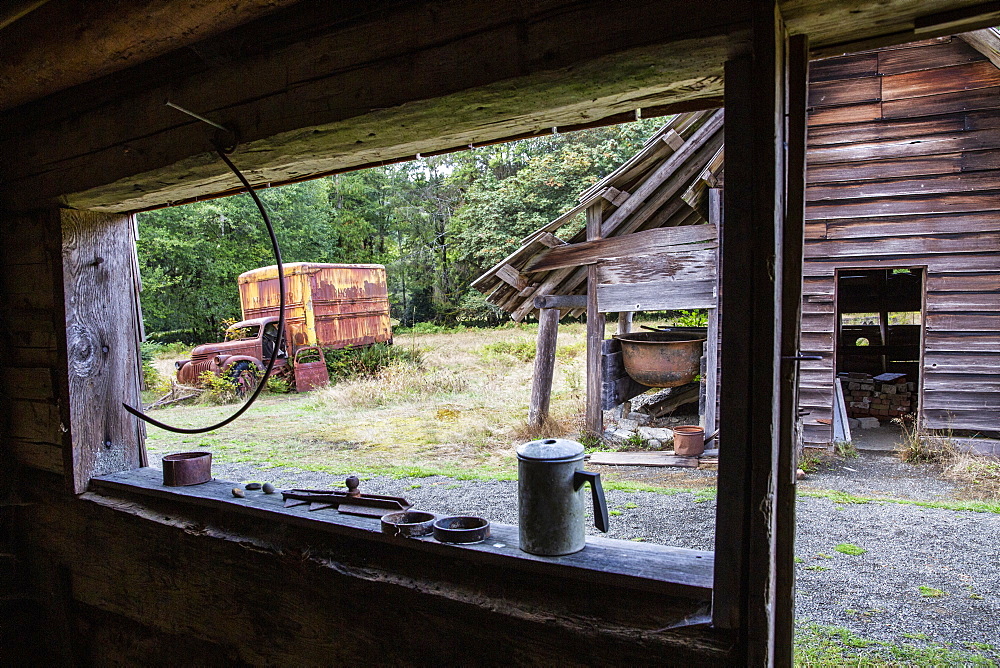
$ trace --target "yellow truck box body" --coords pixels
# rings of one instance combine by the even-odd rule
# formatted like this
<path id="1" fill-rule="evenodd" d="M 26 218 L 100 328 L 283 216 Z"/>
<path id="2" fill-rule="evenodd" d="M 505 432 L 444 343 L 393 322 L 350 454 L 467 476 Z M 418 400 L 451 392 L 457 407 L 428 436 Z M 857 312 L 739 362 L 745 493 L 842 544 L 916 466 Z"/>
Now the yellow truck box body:
<path id="1" fill-rule="evenodd" d="M 381 265 L 363 264 L 287 263 L 283 265 L 285 275 L 287 339 L 293 350 L 305 344 L 336 348 L 392 341 L 385 267 Z M 276 265 L 245 272 L 238 277 L 243 320 L 278 315 L 279 291 Z"/>

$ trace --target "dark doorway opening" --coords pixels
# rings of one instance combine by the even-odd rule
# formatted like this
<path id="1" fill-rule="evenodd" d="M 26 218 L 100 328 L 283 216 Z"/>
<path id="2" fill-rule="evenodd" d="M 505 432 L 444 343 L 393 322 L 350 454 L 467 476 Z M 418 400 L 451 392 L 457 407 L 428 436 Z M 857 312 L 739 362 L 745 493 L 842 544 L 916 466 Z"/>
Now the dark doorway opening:
<path id="1" fill-rule="evenodd" d="M 870 270 L 837 270 L 837 346 L 836 369 L 843 386 L 846 412 L 850 418 L 874 417 L 882 421 L 917 413 L 920 378 L 924 271 L 919 268 L 890 268 Z"/>

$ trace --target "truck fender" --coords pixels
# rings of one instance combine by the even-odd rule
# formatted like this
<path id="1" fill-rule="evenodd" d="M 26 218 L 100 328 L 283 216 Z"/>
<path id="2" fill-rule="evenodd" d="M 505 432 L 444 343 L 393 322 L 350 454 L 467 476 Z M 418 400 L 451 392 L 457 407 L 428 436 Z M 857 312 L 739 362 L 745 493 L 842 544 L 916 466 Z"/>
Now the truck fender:
<path id="1" fill-rule="evenodd" d="M 255 365 L 259 372 L 263 372 L 265 367 L 260 360 L 248 355 L 234 355 L 232 356 L 217 356 L 215 360 L 221 372 L 224 373 L 228 371 L 233 365 L 241 361 L 247 361 Z"/>

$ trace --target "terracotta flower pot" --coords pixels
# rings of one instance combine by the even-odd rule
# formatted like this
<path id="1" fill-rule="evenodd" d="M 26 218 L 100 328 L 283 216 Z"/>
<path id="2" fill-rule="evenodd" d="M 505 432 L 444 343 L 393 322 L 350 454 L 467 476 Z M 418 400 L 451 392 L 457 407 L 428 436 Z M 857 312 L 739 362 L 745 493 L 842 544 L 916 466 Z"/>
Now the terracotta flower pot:
<path id="1" fill-rule="evenodd" d="M 674 433 L 674 451 L 677 456 L 698 456 L 702 455 L 705 449 L 705 437 L 704 428 L 697 426 L 678 426 L 673 429 Z"/>

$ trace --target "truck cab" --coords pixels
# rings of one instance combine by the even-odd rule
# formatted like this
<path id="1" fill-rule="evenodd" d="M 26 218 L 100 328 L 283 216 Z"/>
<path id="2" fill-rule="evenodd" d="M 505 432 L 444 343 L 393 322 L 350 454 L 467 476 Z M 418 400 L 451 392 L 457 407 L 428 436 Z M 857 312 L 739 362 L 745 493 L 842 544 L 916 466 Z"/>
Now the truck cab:
<path id="1" fill-rule="evenodd" d="M 276 350 L 277 358 L 273 373 L 287 366 L 287 346 L 284 339 L 278 344 L 277 339 L 278 317 L 263 317 L 238 322 L 226 329 L 226 341 L 199 345 L 194 348 L 190 359 L 176 362 L 178 383 L 197 386 L 201 374 L 206 370 L 218 375 L 229 375 L 238 380 L 252 372 L 261 373 Z"/>

